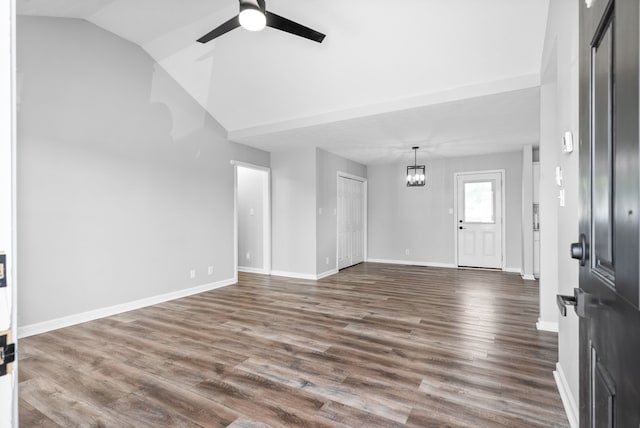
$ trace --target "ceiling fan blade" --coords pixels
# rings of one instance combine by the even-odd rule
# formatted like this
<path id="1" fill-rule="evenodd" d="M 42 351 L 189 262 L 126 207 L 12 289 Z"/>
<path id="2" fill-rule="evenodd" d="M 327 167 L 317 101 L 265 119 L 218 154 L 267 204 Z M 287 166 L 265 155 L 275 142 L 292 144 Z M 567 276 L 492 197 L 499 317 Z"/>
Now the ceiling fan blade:
<path id="1" fill-rule="evenodd" d="M 325 35 L 310 28 L 270 12 L 266 12 L 267 22 L 267 26 L 286 32 L 320 43 L 325 39 Z"/>
<path id="2" fill-rule="evenodd" d="M 208 33 L 196 41 L 204 44 L 240 26 L 239 17 L 240 16 L 236 16 L 227 21 Z"/>

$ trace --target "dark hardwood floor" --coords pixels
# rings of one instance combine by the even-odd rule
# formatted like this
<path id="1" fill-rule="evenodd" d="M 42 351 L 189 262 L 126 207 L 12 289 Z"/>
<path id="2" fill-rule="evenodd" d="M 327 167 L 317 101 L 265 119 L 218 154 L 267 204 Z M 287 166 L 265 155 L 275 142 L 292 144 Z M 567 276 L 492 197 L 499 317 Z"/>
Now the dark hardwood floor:
<path id="1" fill-rule="evenodd" d="M 318 282 L 240 273 L 239 285 L 233 286 L 20 340 L 19 392 L 21 426 L 195 427 L 226 426 L 235 427 L 296 426 L 536 427 L 569 426 L 552 375 L 557 356 L 557 334 L 536 331 L 538 282 L 520 280 L 519 275 L 496 272 L 372 264 L 361 264 Z"/>

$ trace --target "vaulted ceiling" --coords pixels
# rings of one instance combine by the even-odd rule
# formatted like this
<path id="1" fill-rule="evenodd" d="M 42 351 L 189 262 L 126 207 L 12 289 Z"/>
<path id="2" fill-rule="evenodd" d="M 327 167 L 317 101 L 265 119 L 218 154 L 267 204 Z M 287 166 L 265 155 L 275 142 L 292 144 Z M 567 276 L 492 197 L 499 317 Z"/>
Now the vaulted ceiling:
<path id="1" fill-rule="evenodd" d="M 228 131 L 231 140 L 272 151 L 307 145 L 317 146 L 367 165 L 409 158 L 411 145 L 421 145 L 427 157 L 454 156 L 516 150 L 525 144 L 537 144 L 539 137 L 539 76 L 549 0 L 267 0 L 267 9 L 327 34 L 322 45 L 269 28 L 257 33 L 238 28 L 205 45 L 194 42 L 197 38 L 238 13 L 238 0 L 17 0 L 19 14 L 82 18 L 141 46 Z"/>

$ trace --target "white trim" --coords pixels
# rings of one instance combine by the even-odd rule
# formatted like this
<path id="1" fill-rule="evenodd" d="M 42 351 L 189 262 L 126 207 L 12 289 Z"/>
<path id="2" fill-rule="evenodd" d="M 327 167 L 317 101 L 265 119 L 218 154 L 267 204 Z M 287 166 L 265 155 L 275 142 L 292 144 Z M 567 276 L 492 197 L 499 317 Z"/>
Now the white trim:
<path id="1" fill-rule="evenodd" d="M 451 268 L 469 270 L 482 270 L 499 272 L 516 273 L 520 274 L 521 270 L 518 268 L 506 268 L 502 270 L 487 268 L 461 267 L 451 263 L 434 262 L 412 261 L 405 260 L 385 259 L 381 259 L 374 258 L 368 259 L 365 262 L 376 263 L 395 264 L 417 266 Z"/>
<path id="2" fill-rule="evenodd" d="M 559 362 L 556 365 L 556 369 L 553 374 L 569 423 L 571 428 L 579 428 L 579 415 L 578 406 L 569 386 L 561 366 Z"/>
<path id="3" fill-rule="evenodd" d="M 368 261 L 368 179 L 338 170 L 336 176 L 336 244 L 335 267 L 336 272 L 340 270 L 339 261 L 339 221 L 338 217 L 340 212 L 339 207 L 339 199 L 338 195 L 339 177 L 342 177 L 362 182 L 363 184 L 363 213 L 364 217 L 363 232 L 363 262 Z"/>
<path id="4" fill-rule="evenodd" d="M 265 170 L 265 180 L 263 180 L 263 270 L 265 274 L 269 274 L 271 269 L 272 262 L 271 243 L 272 238 L 271 223 L 271 171 L 270 168 Z"/>
<path id="5" fill-rule="evenodd" d="M 501 174 L 501 190 L 502 194 L 501 199 L 501 217 L 502 226 L 501 230 L 502 262 L 502 271 L 512 272 L 506 266 L 506 181 L 506 169 L 496 169 L 494 170 L 472 171 L 454 172 L 454 179 L 453 187 L 454 193 L 454 214 L 453 219 L 454 229 L 454 257 L 455 265 L 459 267 L 458 256 L 458 177 L 463 175 L 484 174 L 497 173 Z M 515 272 L 520 273 L 520 268 Z"/>
<path id="6" fill-rule="evenodd" d="M 536 279 L 533 274 L 526 274 L 522 275 L 521 273 L 523 280 L 536 280 Z M 520 272 L 519 270 L 518 272 Z"/>
<path id="7" fill-rule="evenodd" d="M 317 276 L 316 274 L 316 279 L 319 280 L 333 275 L 338 273 L 338 269 L 336 268 L 335 268 L 319 274 Z"/>
<path id="8" fill-rule="evenodd" d="M 17 225 L 16 182 L 16 159 L 17 155 L 16 144 L 16 118 L 17 114 L 16 79 L 16 0 L 10 0 L 2 3 L 0 7 L 0 74 L 0 225 L 0 250 L 6 254 L 5 276 L 6 286 L 0 290 L 0 331 L 9 330 L 11 341 L 15 342 L 17 338 L 18 283 L 17 278 Z M 17 359 L 12 365 L 12 372 L 0 378 L 0 427 L 18 427 L 18 374 L 19 364 Z"/>
<path id="9" fill-rule="evenodd" d="M 536 326 L 537 330 L 558 333 L 559 331 L 559 327 L 558 322 L 544 321 L 538 319 L 537 323 L 536 321 Z"/>
<path id="10" fill-rule="evenodd" d="M 341 176 L 342 177 L 347 178 L 365 183 L 366 181 L 367 183 L 367 178 L 366 178 L 348 173 L 341 171 L 337 171 L 337 176 Z"/>
<path id="11" fill-rule="evenodd" d="M 271 168 L 263 166 L 235 160 L 231 160 L 230 163 L 234 168 L 234 276 L 236 283 L 238 279 L 239 264 L 238 255 L 238 167 L 242 167 L 257 170 L 265 173 L 265 179 L 263 183 L 263 268 L 261 273 L 269 275 L 271 271 L 272 259 L 272 247 L 271 243 L 272 239 L 271 220 Z"/>
<path id="12" fill-rule="evenodd" d="M 272 270 L 271 272 L 271 276 L 276 276 L 308 280 L 316 280 L 318 275 L 312 274 L 297 273 L 293 272 L 281 271 Z"/>
<path id="13" fill-rule="evenodd" d="M 456 265 L 448 263 L 433 262 L 411 261 L 403 260 L 381 259 L 368 259 L 367 262 L 370 263 L 375 263 L 394 264 L 416 266 L 432 267 L 453 268 L 459 268 Z"/>
<path id="14" fill-rule="evenodd" d="M 266 269 L 251 267 L 238 266 L 238 272 L 250 273 L 263 274 L 268 274 L 266 275 L 270 274 L 264 270 Z"/>
<path id="15" fill-rule="evenodd" d="M 266 167 L 261 165 L 235 160 L 230 160 L 230 164 L 234 166 L 239 166 L 247 168 L 255 169 L 267 172 L 271 171 L 270 167 Z"/>
<path id="16" fill-rule="evenodd" d="M 238 262 L 239 264 L 238 255 L 238 191 L 238 172 L 237 168 L 238 166 L 235 161 L 232 160 L 231 163 L 233 165 L 234 187 L 234 195 L 233 206 L 234 214 L 233 218 L 234 224 L 234 252 L 233 256 L 234 260 L 234 279 L 236 283 L 238 280 Z"/>
<path id="17" fill-rule="evenodd" d="M 283 271 L 271 271 L 271 276 L 277 276 L 297 279 L 301 279 L 315 281 L 325 278 L 338 273 L 338 269 L 335 268 L 319 274 L 308 274 L 291 272 Z"/>
<path id="18" fill-rule="evenodd" d="M 113 306 L 102 308 L 51 320 L 33 324 L 18 327 L 18 335 L 20 339 L 34 335 L 102 318 L 107 317 L 161 303 L 225 287 L 237 283 L 235 279 L 231 278 L 224 280 L 168 293 L 146 298 Z"/>

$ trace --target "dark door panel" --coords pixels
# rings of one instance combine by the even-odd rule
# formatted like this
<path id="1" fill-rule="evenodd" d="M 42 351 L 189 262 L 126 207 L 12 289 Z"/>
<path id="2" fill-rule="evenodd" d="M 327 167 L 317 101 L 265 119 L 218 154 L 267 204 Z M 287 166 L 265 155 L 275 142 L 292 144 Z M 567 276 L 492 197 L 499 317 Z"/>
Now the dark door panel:
<path id="1" fill-rule="evenodd" d="M 639 225 L 640 203 L 639 134 L 639 36 L 640 10 L 638 0 L 595 0 L 588 6 L 584 0 L 580 0 L 580 232 L 585 237 L 588 261 L 580 268 L 580 293 L 575 294 L 583 302 L 577 302 L 583 316 L 580 320 L 580 426 L 585 427 L 640 427 L 640 321 L 639 300 L 640 230 Z"/>

